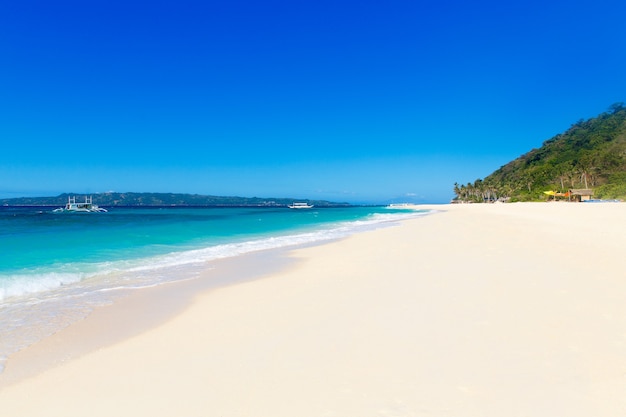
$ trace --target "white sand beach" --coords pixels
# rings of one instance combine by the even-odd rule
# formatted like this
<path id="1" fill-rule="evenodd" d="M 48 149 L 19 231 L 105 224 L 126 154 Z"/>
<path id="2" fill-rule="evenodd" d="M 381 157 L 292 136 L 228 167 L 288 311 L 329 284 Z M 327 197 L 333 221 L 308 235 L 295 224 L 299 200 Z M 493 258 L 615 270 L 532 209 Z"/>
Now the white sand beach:
<path id="1" fill-rule="evenodd" d="M 0 387 L 0 415 L 5 416 L 61 416 L 65 417 L 132 416 L 316 417 L 421 416 L 531 417 L 625 416 L 626 408 L 626 204 L 520 203 L 516 204 L 424 206 L 440 210 L 436 214 L 318 246 L 291 250 L 288 261 L 275 257 L 276 266 L 255 264 L 262 256 L 248 258 L 256 279 L 193 294 L 188 291 L 165 317 L 137 325 L 137 318 L 146 315 L 146 305 L 163 299 L 163 290 L 132 295 L 10 358 L 3 378 L 8 378 L 54 351 L 92 344 L 74 358 L 49 364 L 40 371 Z M 122 331 L 125 320 L 136 323 L 131 330 Z"/>

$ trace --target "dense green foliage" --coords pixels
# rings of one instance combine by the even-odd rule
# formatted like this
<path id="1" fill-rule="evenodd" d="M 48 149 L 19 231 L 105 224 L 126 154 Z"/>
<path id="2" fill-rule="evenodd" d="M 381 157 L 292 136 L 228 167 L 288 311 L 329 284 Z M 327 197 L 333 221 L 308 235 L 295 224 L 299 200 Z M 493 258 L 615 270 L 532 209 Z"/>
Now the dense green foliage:
<path id="1" fill-rule="evenodd" d="M 192 194 L 154 193 L 122 193 L 108 192 L 93 195 L 93 203 L 102 206 L 211 206 L 219 207 L 231 206 L 272 207 L 283 207 L 295 201 L 307 202 L 318 207 L 328 207 L 347 206 L 347 203 L 336 203 L 320 200 L 300 200 L 284 198 L 258 198 L 211 196 Z M 26 197 L 0 200 L 0 205 L 19 206 L 64 206 L 70 196 L 76 196 L 77 203 L 83 201 L 85 195 L 77 194 L 62 194 L 55 197 Z"/>
<path id="2" fill-rule="evenodd" d="M 548 140 L 538 149 L 534 149 L 500 168 L 488 176 L 466 185 L 455 184 L 456 200 L 477 202 L 501 200 L 514 201 L 536 201 L 547 200 L 544 191 L 566 192 L 571 189 L 593 189 L 594 198 L 607 199 L 626 199 L 626 108 L 623 103 L 616 103 L 606 112 L 592 119 L 579 121 L 570 127 L 567 131 Z"/>

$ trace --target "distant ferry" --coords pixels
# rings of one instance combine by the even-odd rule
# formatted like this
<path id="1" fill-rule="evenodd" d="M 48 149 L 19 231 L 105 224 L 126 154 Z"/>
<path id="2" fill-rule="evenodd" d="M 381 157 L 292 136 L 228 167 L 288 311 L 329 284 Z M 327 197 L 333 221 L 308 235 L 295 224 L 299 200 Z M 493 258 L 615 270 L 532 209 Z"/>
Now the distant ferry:
<path id="1" fill-rule="evenodd" d="M 72 212 L 76 212 L 80 213 L 85 212 L 107 212 L 107 210 L 98 206 L 92 202 L 92 197 L 85 197 L 85 201 L 81 203 L 76 203 L 75 197 L 68 197 L 68 203 L 63 207 L 58 208 L 52 211 L 57 213 Z"/>
<path id="2" fill-rule="evenodd" d="M 295 202 L 290 205 L 288 205 L 288 208 L 293 209 L 309 209 L 314 207 L 314 206 L 304 202 Z"/>

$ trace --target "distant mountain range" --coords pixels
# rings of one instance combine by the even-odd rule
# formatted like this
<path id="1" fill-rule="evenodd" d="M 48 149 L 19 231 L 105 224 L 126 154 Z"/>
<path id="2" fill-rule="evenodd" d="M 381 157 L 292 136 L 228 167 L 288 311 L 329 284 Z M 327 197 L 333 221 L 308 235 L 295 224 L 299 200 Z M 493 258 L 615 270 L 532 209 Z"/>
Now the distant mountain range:
<path id="1" fill-rule="evenodd" d="M 107 207 L 156 206 L 208 207 L 285 207 L 295 201 L 308 203 L 320 207 L 346 207 L 351 205 L 347 203 L 339 203 L 322 200 L 294 199 L 290 198 L 272 198 L 213 196 L 193 194 L 163 193 L 136 193 L 132 192 L 126 193 L 109 192 L 92 194 L 94 204 Z M 85 200 L 86 194 L 65 193 L 54 197 L 28 197 L 4 199 L 0 199 L 0 205 L 7 206 L 62 206 L 66 204 L 69 197 L 76 197 L 77 202 Z"/>
<path id="2" fill-rule="evenodd" d="M 547 199 L 546 191 L 567 195 L 568 190 L 577 189 L 592 190 L 594 198 L 605 199 L 626 199 L 626 108 L 623 102 L 611 105 L 608 111 L 588 120 L 581 120 L 572 125 L 568 130 L 544 142 L 540 149 L 534 149 L 501 167 L 488 176 L 465 185 L 455 184 L 454 189 L 457 201 L 481 202 L 498 200 L 523 201 L 539 201 Z"/>

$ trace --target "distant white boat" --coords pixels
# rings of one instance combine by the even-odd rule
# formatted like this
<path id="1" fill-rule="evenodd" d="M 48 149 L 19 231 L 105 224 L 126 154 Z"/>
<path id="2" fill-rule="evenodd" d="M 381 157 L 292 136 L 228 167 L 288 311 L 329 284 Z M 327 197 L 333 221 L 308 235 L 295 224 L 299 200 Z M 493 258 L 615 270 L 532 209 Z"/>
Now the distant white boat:
<path id="1" fill-rule="evenodd" d="M 304 202 L 294 202 L 290 205 L 288 205 L 288 208 L 293 209 L 309 209 L 314 207 L 314 206 Z"/>
<path id="2" fill-rule="evenodd" d="M 70 212 L 79 212 L 77 213 L 86 212 L 107 212 L 107 210 L 98 206 L 92 202 L 92 197 L 85 197 L 85 201 L 83 202 L 76 203 L 76 197 L 68 197 L 68 203 L 63 207 L 58 208 L 52 211 L 57 213 Z"/>
<path id="3" fill-rule="evenodd" d="M 388 205 L 387 204 L 386 208 L 394 209 L 401 208 L 410 208 L 414 206 L 414 204 L 406 203 L 393 203 Z"/>

